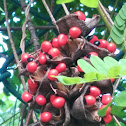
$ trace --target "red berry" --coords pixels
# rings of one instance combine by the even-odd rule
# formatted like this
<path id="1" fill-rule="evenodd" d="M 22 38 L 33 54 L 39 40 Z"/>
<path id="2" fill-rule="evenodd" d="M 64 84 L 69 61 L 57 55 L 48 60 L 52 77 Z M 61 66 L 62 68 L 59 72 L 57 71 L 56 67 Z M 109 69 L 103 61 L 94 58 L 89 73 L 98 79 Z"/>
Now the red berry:
<path id="1" fill-rule="evenodd" d="M 37 91 L 37 88 L 31 88 L 29 85 L 28 87 L 30 94 L 34 95 Z"/>
<path id="2" fill-rule="evenodd" d="M 48 52 L 52 47 L 52 45 L 49 41 L 45 41 L 41 43 L 41 47 L 44 52 Z"/>
<path id="3" fill-rule="evenodd" d="M 57 79 L 55 77 L 51 77 L 51 75 L 57 76 L 58 75 L 58 71 L 55 69 L 51 69 L 48 73 L 48 75 L 47 76 L 49 80 L 54 81 Z"/>
<path id="4" fill-rule="evenodd" d="M 85 96 L 86 104 L 89 105 L 93 105 L 96 101 L 95 97 L 91 95 L 87 95 Z"/>
<path id="5" fill-rule="evenodd" d="M 103 39 L 99 39 L 100 43 L 99 47 L 102 48 L 107 48 L 108 44 L 108 42 L 107 41 Z"/>
<path id="6" fill-rule="evenodd" d="M 59 49 L 55 48 L 51 48 L 48 53 L 50 55 L 54 58 L 54 57 L 58 56 L 60 52 Z"/>
<path id="7" fill-rule="evenodd" d="M 34 82 L 29 78 L 27 82 L 29 87 L 32 88 L 36 89 L 38 86 L 39 85 L 35 82 Z"/>
<path id="8" fill-rule="evenodd" d="M 110 42 L 109 44 L 108 42 L 107 49 L 110 53 L 112 53 L 116 51 L 116 44 L 112 42 Z"/>
<path id="9" fill-rule="evenodd" d="M 98 41 L 98 37 L 94 35 L 90 35 L 92 36 L 88 36 L 87 39 L 89 42 L 93 44 L 95 41 Z"/>
<path id="10" fill-rule="evenodd" d="M 99 96 L 101 93 L 100 89 L 94 86 L 92 86 L 90 87 L 90 91 L 89 95 L 91 95 L 95 97 Z"/>
<path id="11" fill-rule="evenodd" d="M 36 100 L 37 104 L 42 105 L 44 105 L 46 102 L 46 100 L 44 96 L 42 95 L 38 95 L 36 98 Z"/>
<path id="12" fill-rule="evenodd" d="M 102 95 L 102 100 L 101 101 L 103 105 L 107 105 L 108 103 L 112 101 L 112 98 L 110 94 L 106 94 Z"/>
<path id="13" fill-rule="evenodd" d="M 51 95 L 50 98 L 50 102 L 52 103 L 54 99 L 58 97 L 59 96 L 53 95 Z"/>
<path id="14" fill-rule="evenodd" d="M 27 59 L 31 56 L 27 53 L 23 53 L 21 56 L 21 58 L 22 62 L 27 63 Z"/>
<path id="15" fill-rule="evenodd" d="M 58 38 L 53 38 L 52 42 L 52 46 L 55 48 L 59 48 L 60 47 Z"/>
<path id="16" fill-rule="evenodd" d="M 65 45 L 66 44 L 68 39 L 67 35 L 60 33 L 62 34 L 59 34 L 57 38 L 58 38 L 59 44 L 61 46 Z"/>
<path id="17" fill-rule="evenodd" d="M 49 112 L 44 112 L 40 114 L 40 120 L 43 122 L 49 122 L 51 119 L 51 113 Z"/>
<path id="18" fill-rule="evenodd" d="M 115 78 L 112 78 L 110 80 L 112 84 L 115 80 Z"/>
<path id="19" fill-rule="evenodd" d="M 97 56 L 99 55 L 95 52 L 90 52 L 89 54 L 88 52 L 87 58 L 90 58 L 92 56 Z"/>
<path id="20" fill-rule="evenodd" d="M 71 27 L 69 30 L 69 35 L 73 38 L 78 38 L 80 36 L 81 32 L 80 28 L 76 27 Z"/>
<path id="21" fill-rule="evenodd" d="M 62 97 L 57 97 L 52 101 L 52 105 L 56 108 L 62 108 L 63 107 L 65 103 L 65 99 Z"/>
<path id="22" fill-rule="evenodd" d="M 36 71 L 37 67 L 37 66 L 36 62 L 32 61 L 33 62 L 29 62 L 26 67 L 28 71 L 28 72 L 32 73 Z"/>
<path id="23" fill-rule="evenodd" d="M 104 117 L 103 118 L 103 119 L 105 123 L 106 124 L 111 122 L 112 118 L 112 116 L 110 114 Z"/>
<path id="24" fill-rule="evenodd" d="M 111 110 L 111 107 L 109 106 L 106 111 L 105 116 L 109 115 Z M 108 105 L 103 105 L 98 109 L 102 109 L 106 107 Z"/>
<path id="25" fill-rule="evenodd" d="M 77 17 L 81 20 L 84 20 L 85 22 L 86 17 L 84 13 L 80 11 L 75 11 L 77 12 L 73 12 L 77 15 L 79 16 Z"/>
<path id="26" fill-rule="evenodd" d="M 56 70 L 60 73 L 65 71 L 66 69 L 66 64 L 64 63 L 60 63 L 56 66 Z"/>
<path id="27" fill-rule="evenodd" d="M 83 71 L 77 63 L 77 68 L 79 72 L 83 72 Z"/>
<path id="28" fill-rule="evenodd" d="M 22 97 L 22 100 L 27 103 L 28 102 L 32 100 L 32 95 L 28 92 L 24 92 L 21 97 Z"/>
<path id="29" fill-rule="evenodd" d="M 41 64 L 45 64 L 47 60 L 46 57 L 46 55 L 42 53 L 39 55 L 39 63 Z"/>

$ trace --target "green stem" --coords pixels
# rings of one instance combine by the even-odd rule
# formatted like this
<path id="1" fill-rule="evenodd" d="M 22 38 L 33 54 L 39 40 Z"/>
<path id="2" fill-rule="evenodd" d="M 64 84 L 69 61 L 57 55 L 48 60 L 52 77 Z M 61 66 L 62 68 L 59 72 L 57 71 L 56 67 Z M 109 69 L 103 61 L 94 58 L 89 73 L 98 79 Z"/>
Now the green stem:
<path id="1" fill-rule="evenodd" d="M 110 33 L 113 23 L 113 22 L 111 18 L 103 6 L 99 0 L 99 4 L 97 9 L 103 20 L 106 26 Z"/>

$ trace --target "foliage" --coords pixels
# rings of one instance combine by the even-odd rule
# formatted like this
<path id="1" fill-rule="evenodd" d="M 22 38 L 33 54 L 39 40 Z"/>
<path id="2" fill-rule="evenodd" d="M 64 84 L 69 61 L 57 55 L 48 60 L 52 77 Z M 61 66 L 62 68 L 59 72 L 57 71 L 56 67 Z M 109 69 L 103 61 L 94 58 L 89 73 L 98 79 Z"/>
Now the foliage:
<path id="1" fill-rule="evenodd" d="M 126 49 L 126 13 L 125 15 L 126 9 L 126 4 L 124 4 L 115 18 L 114 23 L 114 24 L 111 31 L 110 36 L 112 39 L 117 45 L 120 49 L 124 49 L 122 48 Z"/>
<path id="2" fill-rule="evenodd" d="M 118 78 L 123 76 L 126 75 L 126 59 L 121 59 L 119 62 L 114 59 L 114 58 L 107 56 L 106 58 L 105 56 L 103 60 L 96 56 L 91 56 L 90 60 L 91 64 L 86 61 L 83 59 L 79 59 L 77 62 L 80 67 L 84 72 L 85 74 L 84 73 L 84 78 L 76 77 L 57 76 L 56 78 L 62 83 L 65 85 L 81 84 L 84 83 L 96 81 L 105 80 L 105 79 Z"/>
<path id="3" fill-rule="evenodd" d="M 93 8 L 97 8 L 98 6 L 98 0 L 87 0 L 89 1 L 85 0 L 80 0 L 81 3 L 88 7 Z M 55 3 L 59 4 L 68 3 L 73 1 L 75 0 L 57 0 L 57 2 Z"/>

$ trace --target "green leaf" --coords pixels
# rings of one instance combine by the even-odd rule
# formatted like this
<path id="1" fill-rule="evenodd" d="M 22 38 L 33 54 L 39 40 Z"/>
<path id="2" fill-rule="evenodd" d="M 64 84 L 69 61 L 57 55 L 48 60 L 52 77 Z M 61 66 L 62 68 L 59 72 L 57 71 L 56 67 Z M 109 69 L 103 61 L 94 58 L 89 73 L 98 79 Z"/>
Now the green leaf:
<path id="1" fill-rule="evenodd" d="M 69 3 L 75 0 L 57 0 L 56 3 L 58 4 Z"/>
<path id="2" fill-rule="evenodd" d="M 104 61 L 106 65 L 107 68 L 110 68 L 116 66 L 120 66 L 118 62 L 118 60 L 117 62 L 114 58 L 107 56 L 104 58 Z"/>
<path id="3" fill-rule="evenodd" d="M 85 82 L 81 79 L 83 78 L 77 77 L 64 77 L 63 80 L 67 85 L 70 85 L 83 83 Z"/>
<path id="4" fill-rule="evenodd" d="M 120 115 L 121 110 L 122 112 L 123 107 L 118 106 L 114 105 L 111 107 L 111 114 L 118 115 L 116 116 Z"/>
<path id="5" fill-rule="evenodd" d="M 121 66 L 115 66 L 111 68 L 110 68 L 108 72 L 108 77 L 113 78 L 114 78 L 119 75 L 120 75 L 121 71 Z"/>
<path id="6" fill-rule="evenodd" d="M 98 0 L 80 0 L 81 3 L 88 7 L 93 8 L 97 8 L 98 6 Z"/>
<path id="7" fill-rule="evenodd" d="M 84 79 L 79 77 L 72 77 L 60 76 L 56 76 L 56 77 L 62 84 L 67 85 L 80 84 L 85 83 Z"/>
<path id="8" fill-rule="evenodd" d="M 90 60 L 92 64 L 97 70 L 99 73 L 103 74 L 107 74 L 108 72 L 108 68 L 107 68 L 105 63 L 102 61 L 104 60 L 102 60 L 97 56 L 92 56 L 90 59 Z"/>
<path id="9" fill-rule="evenodd" d="M 103 108 L 98 110 L 98 112 L 99 116 L 104 117 L 108 107 L 111 106 L 112 102 L 112 101 L 108 103 L 106 107 Z"/>
<path id="10" fill-rule="evenodd" d="M 96 77 L 97 73 L 95 72 L 91 72 L 89 73 L 85 73 L 84 76 L 85 81 L 89 82 L 94 81 L 98 80 L 97 79 L 97 75 Z"/>
<path id="11" fill-rule="evenodd" d="M 116 106 L 125 107 L 126 107 L 126 99 L 125 101 L 126 97 L 126 89 L 125 91 L 121 91 L 123 92 L 117 94 L 114 98 L 113 100 Z"/>
<path id="12" fill-rule="evenodd" d="M 0 11 L 4 12 L 4 11 L 0 6 Z"/>
<path id="13" fill-rule="evenodd" d="M 97 70 L 91 65 L 86 61 L 82 59 L 79 59 L 77 62 L 77 63 L 80 67 L 85 73 L 90 73 L 94 72 L 97 73 Z"/>
<path id="14" fill-rule="evenodd" d="M 122 75 L 126 75 L 126 59 L 123 59 L 119 60 L 119 62 L 122 68 L 121 73 Z"/>
<path id="15" fill-rule="evenodd" d="M 120 15 L 120 11 L 119 13 L 116 17 L 115 19 L 119 26 L 122 26 L 125 22 L 126 21 L 122 19 Z"/>

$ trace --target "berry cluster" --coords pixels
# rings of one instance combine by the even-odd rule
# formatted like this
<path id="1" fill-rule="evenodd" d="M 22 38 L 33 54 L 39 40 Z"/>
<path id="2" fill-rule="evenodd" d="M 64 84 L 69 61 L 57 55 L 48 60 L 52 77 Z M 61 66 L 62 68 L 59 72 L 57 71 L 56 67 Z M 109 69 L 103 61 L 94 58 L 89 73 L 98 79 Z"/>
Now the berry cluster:
<path id="1" fill-rule="evenodd" d="M 27 103 L 34 101 L 36 108 L 41 110 L 40 119 L 42 123 L 52 125 L 51 123 L 55 121 L 59 118 L 64 121 L 65 119 L 65 112 L 70 110 L 70 117 L 78 119 L 78 117 L 75 117 L 71 112 L 75 102 L 81 95 L 84 90 L 84 85 L 65 86 L 60 82 L 58 82 L 54 76 L 63 75 L 71 77 L 80 75 L 80 73 L 84 74 L 84 71 L 76 63 L 79 58 L 87 58 L 90 60 L 90 56 L 98 56 L 103 58 L 105 56 L 112 53 L 117 49 L 114 43 L 109 43 L 105 40 L 101 39 L 98 39 L 95 35 L 87 37 L 87 40 L 85 39 L 86 35 L 82 37 L 82 30 L 79 26 L 75 26 L 71 26 L 68 30 L 68 34 L 61 32 L 58 36 L 54 38 L 50 41 L 43 41 L 41 44 L 41 48 L 37 51 L 31 54 L 25 53 L 21 54 L 21 60 L 26 71 L 29 78 L 27 82 L 28 84 L 28 92 L 24 92 L 22 95 L 22 100 Z M 101 86 L 103 82 L 100 83 L 100 85 L 93 83 L 86 91 L 83 96 L 83 100 L 82 102 L 86 109 L 90 108 L 93 112 L 96 107 L 95 111 L 104 107 L 112 100 L 111 95 L 106 94 L 111 93 L 112 89 L 112 85 L 113 79 L 111 79 L 111 82 L 109 82 L 110 91 L 106 90 L 108 83 L 104 83 L 103 87 Z M 109 123 L 112 118 L 110 112 L 111 108 L 109 106 L 106 113 L 104 118 L 103 116 L 104 123 Z M 83 24 L 86 18 L 84 14 L 80 11 L 78 11 L 73 14 L 77 15 L 78 20 L 81 20 Z M 82 108 L 78 102 L 79 105 L 75 106 L 75 112 Z M 100 107 L 96 105 L 97 99 L 100 99 L 99 103 L 103 105 Z M 63 106 L 68 104 L 68 110 Z M 85 115 L 83 118 L 89 120 Z M 80 107 L 77 110 L 76 107 Z M 92 109 L 93 105 L 95 107 Z M 99 97 L 102 95 L 102 98 Z M 103 56 L 100 54 L 104 54 Z M 92 119 L 93 121 L 93 116 Z"/>
<path id="2" fill-rule="evenodd" d="M 110 53 L 114 53 L 116 50 L 116 45 L 112 42 L 108 43 L 106 40 L 102 39 L 98 39 L 98 37 L 94 35 L 90 35 L 92 36 L 88 36 L 87 39 L 89 42 L 101 48 L 103 48 L 107 49 Z"/>

